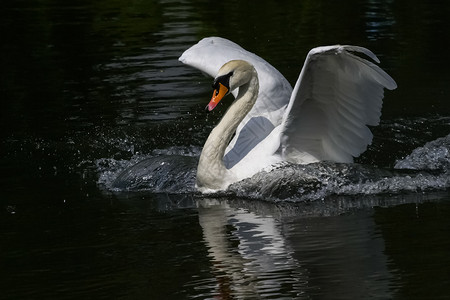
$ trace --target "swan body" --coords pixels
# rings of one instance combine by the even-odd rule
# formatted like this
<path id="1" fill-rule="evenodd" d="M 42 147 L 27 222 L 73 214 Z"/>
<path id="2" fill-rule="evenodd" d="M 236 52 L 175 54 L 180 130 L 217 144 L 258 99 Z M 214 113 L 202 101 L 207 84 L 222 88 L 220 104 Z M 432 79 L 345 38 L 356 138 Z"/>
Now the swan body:
<path id="1" fill-rule="evenodd" d="M 184 52 L 179 60 L 215 78 L 213 96 L 207 107 L 211 111 L 222 98 L 230 93 L 237 97 L 222 119 L 208 137 L 199 160 L 197 172 L 197 188 L 202 191 L 225 190 L 231 183 L 250 177 L 265 168 L 282 161 L 304 164 L 325 160 L 348 163 L 365 151 L 373 137 L 367 125 L 375 126 L 379 124 L 384 88 L 395 89 L 397 84 L 389 75 L 372 62 L 353 53 L 360 53 L 379 63 L 378 59 L 370 50 L 356 46 L 344 46 L 338 45 L 313 48 L 308 54 L 296 84 L 293 89 L 282 75 L 275 68 L 258 56 L 245 50 L 235 43 L 222 38 L 212 37 L 204 39 Z"/>

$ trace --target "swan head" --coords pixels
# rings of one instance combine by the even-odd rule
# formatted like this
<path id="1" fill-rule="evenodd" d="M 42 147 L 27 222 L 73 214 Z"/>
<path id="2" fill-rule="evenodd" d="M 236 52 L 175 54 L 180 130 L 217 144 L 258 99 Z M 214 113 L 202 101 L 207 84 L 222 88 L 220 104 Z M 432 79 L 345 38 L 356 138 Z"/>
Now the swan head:
<path id="1" fill-rule="evenodd" d="M 256 72 L 253 66 L 249 63 L 243 60 L 231 60 L 223 65 L 219 70 L 215 78 L 212 86 L 214 90 L 213 95 L 209 103 L 206 107 L 208 111 L 212 111 L 216 106 L 224 97 L 237 88 L 249 82 Z"/>

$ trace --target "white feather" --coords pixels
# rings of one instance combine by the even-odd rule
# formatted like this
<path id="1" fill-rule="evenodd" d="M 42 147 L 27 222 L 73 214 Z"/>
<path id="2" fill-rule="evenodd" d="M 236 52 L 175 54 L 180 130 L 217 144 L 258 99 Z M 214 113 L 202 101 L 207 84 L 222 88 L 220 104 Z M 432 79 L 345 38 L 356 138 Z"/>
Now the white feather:
<path id="1" fill-rule="evenodd" d="M 313 48 L 308 54 L 294 89 L 289 84 L 280 72 L 263 59 L 232 42 L 222 38 L 212 37 L 204 39 L 184 52 L 179 60 L 214 77 L 223 64 L 231 60 L 244 60 L 252 64 L 257 71 L 259 83 L 259 93 L 255 104 L 237 128 L 235 136 L 228 146 L 224 159 L 226 167 L 241 179 L 251 176 L 263 168 L 280 161 L 289 161 L 297 163 L 309 163 L 324 160 L 339 162 L 351 162 L 364 151 L 372 141 L 372 134 L 367 125 L 374 126 L 379 124 L 384 88 L 392 90 L 396 88 L 396 83 L 387 73 L 370 61 L 353 53 L 360 53 L 379 63 L 378 59 L 370 50 L 356 46 L 330 46 Z"/>
<path id="2" fill-rule="evenodd" d="M 295 154 L 305 152 L 318 160 L 329 160 L 339 162 L 350 162 L 362 153 L 372 141 L 372 134 L 366 125 L 378 125 L 380 120 L 383 94 L 383 88 L 394 89 L 396 85 L 395 81 L 378 66 L 367 60 L 352 54 L 350 51 L 363 53 L 378 63 L 378 58 L 369 50 L 361 47 L 340 45 L 314 48 L 309 52 L 303 68 L 295 86 L 286 112 L 283 121 L 282 147 L 283 159 L 300 163 Z"/>
<path id="3" fill-rule="evenodd" d="M 276 126 L 280 125 L 287 105 L 292 92 L 292 88 L 289 83 L 280 72 L 262 58 L 252 53 L 247 51 L 238 45 L 228 40 L 218 37 L 211 37 L 203 39 L 184 52 L 179 59 L 180 61 L 214 77 L 222 65 L 231 60 L 246 60 L 254 66 L 258 74 L 259 85 L 260 87 L 257 102 L 252 109 L 247 115 L 237 129 L 234 137 L 226 151 L 226 165 L 230 168 L 239 163 L 248 152 L 257 146 L 260 141 L 265 139 Z M 244 143 L 235 143 L 238 139 L 242 141 L 247 141 Z M 252 119 L 249 125 L 246 124 Z M 236 92 L 232 94 L 236 97 Z"/>

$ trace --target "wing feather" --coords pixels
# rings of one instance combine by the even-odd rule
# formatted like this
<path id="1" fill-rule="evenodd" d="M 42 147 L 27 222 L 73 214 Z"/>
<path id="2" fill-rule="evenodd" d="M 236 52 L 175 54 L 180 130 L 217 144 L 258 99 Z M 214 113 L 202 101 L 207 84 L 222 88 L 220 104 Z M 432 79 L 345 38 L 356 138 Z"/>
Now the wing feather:
<path id="1" fill-rule="evenodd" d="M 299 163 L 306 163 L 318 160 L 329 160 L 339 162 L 351 162 L 365 150 L 372 140 L 373 136 L 367 125 L 379 125 L 384 89 L 396 89 L 396 83 L 389 75 L 376 65 L 368 60 L 352 53 L 355 52 L 362 53 L 376 62 L 380 60 L 369 50 L 361 47 L 353 46 L 326 46 L 312 49 L 309 53 L 294 89 L 283 120 L 282 139 L 282 154 L 284 159 Z"/>
<path id="2" fill-rule="evenodd" d="M 204 39 L 184 52 L 178 60 L 214 77 L 222 65 L 233 59 L 243 59 L 253 64 L 258 73 L 260 88 L 257 103 L 239 126 L 235 136 L 228 147 L 225 162 L 229 168 L 233 167 L 265 139 L 277 126 L 281 125 L 281 153 L 285 160 L 302 163 L 324 160 L 340 162 L 350 162 L 362 153 L 372 141 L 373 136 L 367 125 L 374 126 L 379 124 L 385 88 L 392 90 L 396 88 L 396 83 L 391 77 L 374 63 L 360 56 L 365 55 L 378 64 L 378 58 L 368 49 L 356 46 L 331 46 L 314 48 L 309 53 L 293 91 L 287 81 L 276 69 L 263 59 L 232 42 L 222 38 L 211 37 Z"/>
<path id="3" fill-rule="evenodd" d="M 179 59 L 183 63 L 198 69 L 214 78 L 222 65 L 231 60 L 239 59 L 249 61 L 257 70 L 260 88 L 257 101 L 252 109 L 237 128 L 236 134 L 227 148 L 224 162 L 229 169 L 240 161 L 255 147 L 271 133 L 273 129 L 281 124 L 284 113 L 290 99 L 292 92 L 292 87 L 282 74 L 265 60 L 258 56 L 244 49 L 238 45 L 226 39 L 218 37 L 209 37 L 203 39 L 184 52 Z M 238 139 L 240 141 L 248 141 L 245 143 L 237 143 Z"/>

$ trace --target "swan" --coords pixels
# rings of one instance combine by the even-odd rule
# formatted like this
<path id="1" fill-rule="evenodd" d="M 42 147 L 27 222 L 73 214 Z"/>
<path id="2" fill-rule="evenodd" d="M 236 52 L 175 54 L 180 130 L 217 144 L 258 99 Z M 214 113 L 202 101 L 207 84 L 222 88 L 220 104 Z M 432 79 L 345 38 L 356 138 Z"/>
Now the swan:
<path id="1" fill-rule="evenodd" d="M 381 62 L 370 50 L 357 46 L 343 45 L 325 46 L 314 48 L 309 52 L 294 88 L 289 83 L 280 72 L 263 59 L 226 39 L 218 37 L 211 37 L 203 39 L 185 51 L 178 60 L 213 77 L 213 95 L 206 109 L 210 111 L 226 96 L 231 93 L 236 98 L 216 127 L 212 130 L 203 147 L 197 168 L 196 187 L 202 192 L 211 192 L 227 189 L 230 184 L 252 176 L 261 170 L 269 168 L 281 162 L 289 162 L 299 164 L 307 164 L 320 161 L 350 163 L 365 150 L 372 141 L 373 135 L 367 126 L 379 125 L 384 89 L 394 90 L 397 86 L 395 82 L 384 70 L 362 56 L 365 55 L 377 63 Z"/>

